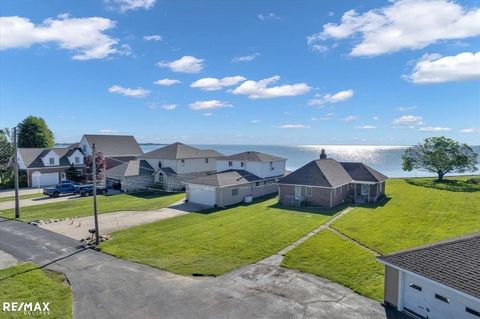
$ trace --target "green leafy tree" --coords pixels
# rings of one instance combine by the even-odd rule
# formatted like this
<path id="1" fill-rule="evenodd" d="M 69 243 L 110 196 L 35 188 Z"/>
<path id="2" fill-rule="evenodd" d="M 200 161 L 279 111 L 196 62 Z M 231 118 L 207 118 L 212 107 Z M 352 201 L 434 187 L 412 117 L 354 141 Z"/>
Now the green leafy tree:
<path id="1" fill-rule="evenodd" d="M 69 168 L 65 170 L 66 176 L 67 179 L 74 182 L 82 182 L 85 177 L 82 175 L 78 175 L 77 168 L 73 165 L 75 164 L 71 164 Z"/>
<path id="2" fill-rule="evenodd" d="M 54 146 L 54 137 L 52 131 L 48 127 L 46 123 L 42 117 L 29 116 L 22 121 L 22 122 L 18 124 L 18 147 L 25 148 L 50 148 Z"/>
<path id="3" fill-rule="evenodd" d="M 6 177 L 11 175 L 11 166 L 10 168 L 11 161 L 14 151 L 13 146 L 8 139 L 7 134 L 8 136 L 8 131 L 5 129 L 0 131 L 0 184 L 5 184 L 8 178 Z"/>
<path id="4" fill-rule="evenodd" d="M 402 157 L 403 163 L 403 168 L 406 172 L 415 169 L 436 173 L 439 181 L 443 181 L 444 175 L 450 173 L 463 173 L 469 171 L 473 172 L 477 170 L 476 165 L 478 155 L 466 144 L 461 144 L 451 139 L 443 137 L 432 137 L 425 139 L 423 144 L 419 144 L 406 149 L 405 153 Z"/>

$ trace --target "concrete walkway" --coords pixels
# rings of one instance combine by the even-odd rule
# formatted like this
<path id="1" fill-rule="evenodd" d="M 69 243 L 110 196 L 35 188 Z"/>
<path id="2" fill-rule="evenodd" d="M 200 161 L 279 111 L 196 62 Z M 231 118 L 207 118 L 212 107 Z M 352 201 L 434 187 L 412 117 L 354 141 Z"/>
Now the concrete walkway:
<path id="1" fill-rule="evenodd" d="M 13 256 L 12 255 L 1 250 L 0 251 L 0 270 L 6 268 L 13 266 L 17 264 L 17 259 Z"/>
<path id="2" fill-rule="evenodd" d="M 201 208 L 192 204 L 184 203 L 184 198 L 168 207 L 157 210 L 147 211 L 124 211 L 100 214 L 98 216 L 100 233 L 103 235 L 110 234 L 115 231 L 127 228 L 157 221 L 187 214 L 191 212 L 201 210 Z M 40 227 L 69 237 L 78 240 L 83 239 L 91 235 L 88 231 L 94 228 L 94 220 L 93 216 L 89 216 L 79 218 L 46 224 L 41 225 Z"/>
<path id="3" fill-rule="evenodd" d="M 24 189 L 19 189 L 19 195 L 25 195 L 41 193 L 43 192 L 43 189 L 33 188 L 28 188 Z M 0 198 L 3 197 L 8 197 L 15 196 L 15 194 L 14 190 L 7 190 L 3 191 L 0 191 Z"/>
<path id="4" fill-rule="evenodd" d="M 32 261 L 46 268 L 64 273 L 72 287 L 74 299 L 74 318 L 79 319 L 112 318 L 131 319 L 144 318 L 197 318 L 201 319 L 272 318 L 298 319 L 302 318 L 369 319 L 400 318 L 398 314 L 388 312 L 376 301 L 360 296 L 347 288 L 315 276 L 270 265 L 254 264 L 216 278 L 193 278 L 176 275 L 154 268 L 120 259 L 98 252 L 80 246 L 78 241 L 28 224 L 0 218 L 0 248 L 21 261 Z"/>

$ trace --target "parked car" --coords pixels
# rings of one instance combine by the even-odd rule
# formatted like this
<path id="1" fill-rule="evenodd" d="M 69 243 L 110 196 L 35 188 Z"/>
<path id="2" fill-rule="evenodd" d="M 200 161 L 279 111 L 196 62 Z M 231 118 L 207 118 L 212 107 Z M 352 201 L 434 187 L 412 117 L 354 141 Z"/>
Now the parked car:
<path id="1" fill-rule="evenodd" d="M 85 197 L 93 195 L 93 185 L 91 184 L 85 184 L 87 185 L 83 185 L 77 186 L 77 189 L 75 193 L 81 195 L 79 196 Z M 105 194 L 109 191 L 106 188 L 100 187 L 97 186 L 97 194 L 100 195 Z"/>
<path id="2" fill-rule="evenodd" d="M 60 195 L 73 194 L 76 192 L 76 186 L 72 183 L 61 183 L 54 187 L 44 188 L 43 190 L 43 194 L 56 198 L 60 196 Z"/>

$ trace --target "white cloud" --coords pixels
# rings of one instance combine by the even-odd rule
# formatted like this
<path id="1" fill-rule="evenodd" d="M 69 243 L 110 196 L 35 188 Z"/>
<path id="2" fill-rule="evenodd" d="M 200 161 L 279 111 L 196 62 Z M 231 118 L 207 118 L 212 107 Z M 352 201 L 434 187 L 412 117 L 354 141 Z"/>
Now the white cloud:
<path id="1" fill-rule="evenodd" d="M 191 103 L 190 104 L 190 108 L 193 110 L 204 110 L 220 108 L 227 107 L 231 107 L 233 106 L 229 103 L 224 101 L 214 100 L 209 100 L 205 101 L 198 101 Z"/>
<path id="2" fill-rule="evenodd" d="M 404 112 L 412 110 L 417 108 L 417 106 L 411 106 L 409 107 L 399 107 L 398 106 L 397 111 L 402 112 Z"/>
<path id="3" fill-rule="evenodd" d="M 291 84 L 269 87 L 267 86 L 271 84 L 277 82 L 280 78 L 280 76 L 276 75 L 269 78 L 263 79 L 258 81 L 248 80 L 244 82 L 239 86 L 232 91 L 233 94 L 240 94 L 247 95 L 251 99 L 274 98 L 278 97 L 293 96 L 301 95 L 306 93 L 310 91 L 311 87 L 304 83 Z"/>
<path id="4" fill-rule="evenodd" d="M 268 20 L 280 20 L 280 17 L 274 13 L 266 13 L 264 14 L 258 14 L 257 17 L 258 19 L 263 21 Z"/>
<path id="5" fill-rule="evenodd" d="M 243 56 L 234 57 L 234 58 L 230 61 L 234 63 L 245 62 L 249 62 L 253 60 L 258 56 L 261 54 L 259 53 L 254 53 L 254 54 Z"/>
<path id="6" fill-rule="evenodd" d="M 310 126 L 309 125 L 297 124 L 286 124 L 278 126 L 278 128 L 287 129 L 297 129 L 310 128 Z"/>
<path id="7" fill-rule="evenodd" d="M 143 98 L 149 95 L 150 91 L 142 88 L 140 87 L 132 89 L 133 88 L 126 88 L 118 85 L 114 85 L 108 88 L 109 93 L 113 93 L 136 98 Z"/>
<path id="8" fill-rule="evenodd" d="M 101 129 L 100 132 L 103 133 L 118 133 L 118 130 L 112 129 Z"/>
<path id="9" fill-rule="evenodd" d="M 420 130 L 418 131 L 429 132 L 438 132 L 447 131 L 451 131 L 451 128 L 443 127 L 422 127 L 418 129 Z"/>
<path id="10" fill-rule="evenodd" d="M 333 117 L 334 113 L 326 113 L 325 115 L 318 117 L 312 117 L 311 120 L 314 121 L 324 121 L 331 120 Z"/>
<path id="11" fill-rule="evenodd" d="M 465 52 L 454 56 L 449 56 L 441 57 L 438 55 L 428 55 L 423 57 L 415 66 L 411 74 L 407 76 L 404 76 L 404 78 L 418 84 L 431 83 L 438 83 L 454 81 L 460 81 L 480 79 L 480 52 L 475 53 L 469 52 Z"/>
<path id="12" fill-rule="evenodd" d="M 256 119 L 254 120 L 252 120 L 251 123 L 253 124 L 257 124 L 261 123 L 261 121 Z"/>
<path id="13" fill-rule="evenodd" d="M 358 117 L 356 116 L 351 115 L 349 116 L 348 116 L 344 118 L 341 119 L 342 121 L 347 122 L 351 122 L 357 120 Z"/>
<path id="14" fill-rule="evenodd" d="M 480 133 L 480 128 L 473 127 L 471 128 L 466 128 L 459 131 L 462 133 Z"/>
<path id="15" fill-rule="evenodd" d="M 162 41 L 163 39 L 163 37 L 159 35 L 147 35 L 142 38 L 146 41 Z"/>
<path id="16" fill-rule="evenodd" d="M 318 44 L 327 39 L 338 40 L 360 35 L 361 39 L 353 48 L 350 54 L 354 56 L 374 56 L 398 51 L 404 49 L 420 49 L 439 41 L 461 39 L 480 35 L 480 8 L 465 8 L 456 2 L 445 0 L 400 0 L 382 8 L 375 9 L 362 13 L 358 13 L 354 10 L 350 10 L 344 13 L 340 23 L 328 23 L 323 26 L 323 31 L 308 37 L 309 45 Z"/>
<path id="17" fill-rule="evenodd" d="M 346 90 L 338 92 L 334 94 L 326 94 L 322 96 L 323 95 L 317 94 L 316 93 L 315 98 L 308 101 L 308 105 L 314 106 L 315 105 L 320 105 L 330 103 L 335 103 L 345 101 L 353 97 L 354 93 L 355 92 L 351 89 L 347 90 Z"/>
<path id="18" fill-rule="evenodd" d="M 378 116 L 374 116 L 372 119 L 376 121 L 378 121 L 380 118 Z"/>
<path id="19" fill-rule="evenodd" d="M 181 83 L 181 81 L 175 79 L 163 78 L 165 79 L 160 79 L 152 83 L 159 85 L 164 86 L 170 86 L 176 84 Z"/>
<path id="20" fill-rule="evenodd" d="M 204 116 L 208 117 L 213 115 L 213 113 L 209 112 L 205 113 L 203 113 L 202 116 Z"/>
<path id="21" fill-rule="evenodd" d="M 398 118 L 394 119 L 392 123 L 394 124 L 405 125 L 420 125 L 424 124 L 423 122 L 423 118 L 419 116 L 407 115 L 405 115 Z"/>
<path id="22" fill-rule="evenodd" d="M 41 24 L 35 25 L 27 18 L 15 16 L 5 17 L 0 17 L 0 50 L 16 48 L 25 48 L 35 44 L 56 43 L 62 49 L 70 50 L 74 52 L 73 59 L 80 60 L 101 59 L 113 54 L 122 52 L 115 47 L 119 41 L 111 37 L 104 33 L 106 31 L 115 27 L 115 22 L 109 19 L 100 17 L 80 18 L 69 18 L 68 15 L 61 15 L 60 19 L 46 19 Z"/>
<path id="23" fill-rule="evenodd" d="M 164 104 L 160 106 L 162 109 L 169 111 L 174 110 L 178 107 L 177 106 L 176 104 Z"/>
<path id="24" fill-rule="evenodd" d="M 120 12 L 124 13 L 130 10 L 134 10 L 143 9 L 148 10 L 152 8 L 155 4 L 156 0 L 106 0 L 107 3 L 113 3 L 117 5 Z"/>
<path id="25" fill-rule="evenodd" d="M 161 68 L 169 68 L 172 72 L 189 73 L 199 73 L 203 68 L 203 60 L 192 56 L 184 56 L 178 60 L 170 61 L 171 62 L 165 61 L 161 61 L 157 63 L 157 66 Z"/>
<path id="26" fill-rule="evenodd" d="M 356 126 L 353 128 L 361 130 L 366 130 L 375 129 L 376 127 L 377 126 L 368 125 L 365 125 L 361 126 Z"/>
<path id="27" fill-rule="evenodd" d="M 231 77 L 225 77 L 220 79 L 214 78 L 208 77 L 210 78 L 203 78 L 196 81 L 191 84 L 190 87 L 195 88 L 200 88 L 201 90 L 208 91 L 219 90 L 225 87 L 232 86 L 237 84 L 246 80 L 246 78 L 242 76 L 233 76 Z"/>

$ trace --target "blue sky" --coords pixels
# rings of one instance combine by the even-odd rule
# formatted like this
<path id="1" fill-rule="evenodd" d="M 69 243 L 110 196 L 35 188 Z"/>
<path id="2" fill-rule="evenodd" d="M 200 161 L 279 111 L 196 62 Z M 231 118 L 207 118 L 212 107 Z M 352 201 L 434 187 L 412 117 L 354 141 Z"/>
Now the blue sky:
<path id="1" fill-rule="evenodd" d="M 0 46 L 0 127 L 11 127 L 30 114 L 43 117 L 54 132 L 57 142 L 76 142 L 83 133 L 134 134 L 139 141 L 165 143 L 177 141 L 200 144 L 368 144 L 405 145 L 418 142 L 428 136 L 443 135 L 472 144 L 480 145 L 480 1 L 412 0 L 395 1 L 214 1 L 102 0 L 64 1 L 7 1 L 1 3 Z"/>

